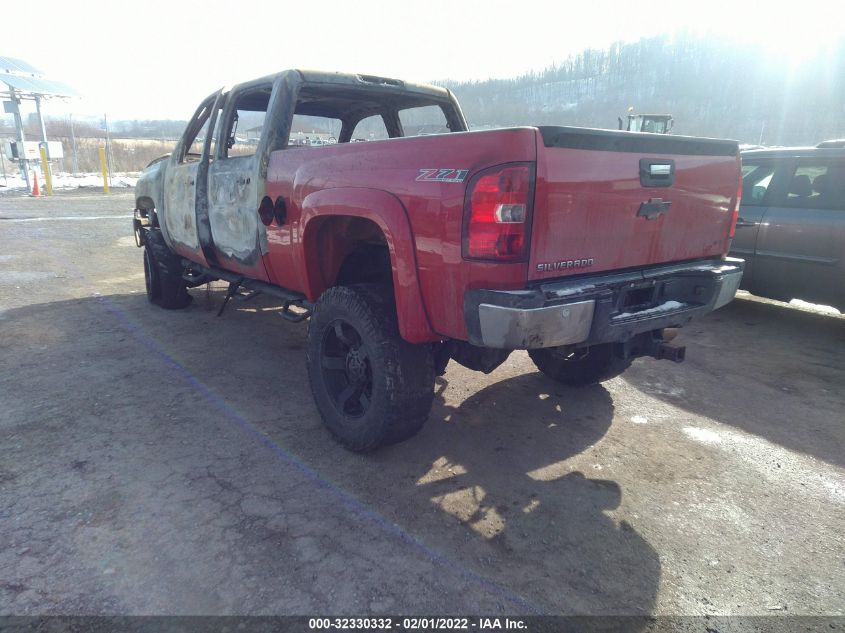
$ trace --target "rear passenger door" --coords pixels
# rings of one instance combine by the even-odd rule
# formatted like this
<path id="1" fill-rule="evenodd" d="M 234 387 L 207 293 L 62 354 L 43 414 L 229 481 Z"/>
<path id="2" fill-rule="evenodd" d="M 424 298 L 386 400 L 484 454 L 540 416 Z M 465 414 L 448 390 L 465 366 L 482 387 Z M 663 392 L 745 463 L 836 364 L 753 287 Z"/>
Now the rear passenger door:
<path id="1" fill-rule="evenodd" d="M 259 219 L 258 210 L 263 191 L 264 179 L 259 172 L 259 161 L 264 148 L 262 141 L 265 135 L 263 128 L 273 89 L 273 82 L 253 82 L 233 89 L 221 114 L 215 138 L 216 144 L 213 160 L 208 169 L 208 220 L 215 259 L 220 267 L 253 279 L 267 281 L 268 277 L 263 258 L 267 248 L 267 236 L 265 228 Z"/>
<path id="2" fill-rule="evenodd" d="M 776 166 L 775 160 L 771 159 L 742 159 L 743 192 L 740 210 L 734 238 L 731 245 L 730 255 L 744 259 L 746 263 L 742 283 L 742 288 L 753 292 L 755 260 L 755 252 L 759 229 L 767 209 L 766 205 L 768 190 L 773 180 Z"/>
<path id="3" fill-rule="evenodd" d="M 812 302 L 841 307 L 845 306 L 845 187 L 845 158 L 811 158 L 797 158 L 790 166 L 782 185 L 772 193 L 764 221 L 760 226 L 755 255 L 754 292 L 783 300 L 798 298 Z"/>

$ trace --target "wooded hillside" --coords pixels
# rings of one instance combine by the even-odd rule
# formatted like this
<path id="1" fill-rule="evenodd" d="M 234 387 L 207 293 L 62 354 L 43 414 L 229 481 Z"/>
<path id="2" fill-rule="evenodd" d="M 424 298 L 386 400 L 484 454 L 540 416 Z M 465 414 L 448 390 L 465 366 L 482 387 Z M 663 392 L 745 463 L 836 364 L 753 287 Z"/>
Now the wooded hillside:
<path id="1" fill-rule="evenodd" d="M 762 142 L 769 145 L 812 144 L 825 139 L 845 137 L 845 37 L 824 53 L 799 63 L 787 53 L 774 53 L 736 43 L 684 35 L 672 38 L 657 37 L 626 44 L 617 43 L 605 50 L 586 50 L 551 68 L 512 79 L 468 82 L 441 81 L 455 92 L 471 125 L 563 124 L 607 128 L 616 127 L 617 117 L 625 116 L 628 106 L 634 106 L 637 112 L 672 113 L 676 119 L 673 133 L 733 138 L 750 143 Z"/>

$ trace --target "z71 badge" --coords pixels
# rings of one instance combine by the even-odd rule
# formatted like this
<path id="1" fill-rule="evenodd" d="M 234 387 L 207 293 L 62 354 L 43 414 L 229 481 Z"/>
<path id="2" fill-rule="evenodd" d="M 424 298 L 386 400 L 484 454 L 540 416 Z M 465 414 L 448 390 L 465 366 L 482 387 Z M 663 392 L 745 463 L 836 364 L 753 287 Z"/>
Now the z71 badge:
<path id="1" fill-rule="evenodd" d="M 437 168 L 427 168 L 425 169 L 420 169 L 416 181 L 440 182 L 451 183 L 460 183 L 464 181 L 467 175 L 469 170 L 465 169 Z"/>

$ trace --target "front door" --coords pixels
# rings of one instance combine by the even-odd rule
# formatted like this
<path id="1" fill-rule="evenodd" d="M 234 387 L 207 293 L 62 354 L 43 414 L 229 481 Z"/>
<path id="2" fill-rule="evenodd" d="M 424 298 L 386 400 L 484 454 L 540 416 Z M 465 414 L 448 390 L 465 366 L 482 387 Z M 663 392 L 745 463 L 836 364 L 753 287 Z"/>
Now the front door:
<path id="1" fill-rule="evenodd" d="M 164 213 L 159 215 L 159 222 L 170 246 L 178 253 L 191 260 L 204 265 L 208 265 L 201 243 L 197 219 L 197 183 L 204 174 L 205 165 L 202 161 L 207 161 L 207 149 L 206 136 L 213 117 L 211 116 L 217 95 L 213 95 L 202 103 L 189 123 L 183 136 L 172 155 L 165 175 L 164 192 Z"/>

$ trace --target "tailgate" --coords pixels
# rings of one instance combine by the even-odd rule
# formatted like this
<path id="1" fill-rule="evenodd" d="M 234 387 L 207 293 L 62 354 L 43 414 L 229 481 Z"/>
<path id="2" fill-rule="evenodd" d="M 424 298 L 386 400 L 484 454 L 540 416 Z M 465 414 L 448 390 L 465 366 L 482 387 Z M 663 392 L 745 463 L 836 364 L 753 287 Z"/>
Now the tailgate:
<path id="1" fill-rule="evenodd" d="M 740 181 L 740 166 L 737 142 L 723 140 L 561 127 L 540 127 L 538 138 L 537 177 L 532 228 L 529 279 L 533 280 L 602 271 L 614 270 L 723 255 L 727 252 L 733 212 Z"/>

